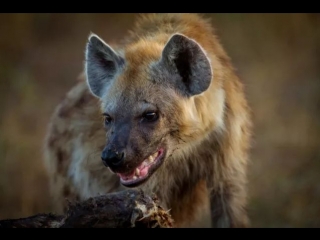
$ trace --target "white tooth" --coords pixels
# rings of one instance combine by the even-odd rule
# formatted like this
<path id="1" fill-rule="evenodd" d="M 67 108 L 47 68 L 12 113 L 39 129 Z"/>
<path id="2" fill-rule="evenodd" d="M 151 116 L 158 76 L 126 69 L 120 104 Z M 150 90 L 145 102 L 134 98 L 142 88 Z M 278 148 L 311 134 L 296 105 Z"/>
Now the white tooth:
<path id="1" fill-rule="evenodd" d="M 155 159 L 157 157 L 158 153 L 159 152 L 157 152 L 153 154 L 153 158 Z"/>
<path id="2" fill-rule="evenodd" d="M 150 155 L 148 158 L 148 162 L 151 163 L 152 163 L 154 159 L 153 156 Z"/>
<path id="3" fill-rule="evenodd" d="M 140 174 L 140 170 L 137 168 L 136 167 L 135 174 L 137 176 L 141 175 Z"/>
<path id="4" fill-rule="evenodd" d="M 137 178 L 137 176 L 133 176 L 133 180 L 136 180 Z"/>

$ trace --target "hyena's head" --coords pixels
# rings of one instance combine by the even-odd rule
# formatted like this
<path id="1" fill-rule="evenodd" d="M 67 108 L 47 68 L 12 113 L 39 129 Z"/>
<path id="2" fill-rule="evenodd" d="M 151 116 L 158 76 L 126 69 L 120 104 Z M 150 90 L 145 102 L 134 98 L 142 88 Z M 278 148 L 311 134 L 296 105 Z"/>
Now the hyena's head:
<path id="1" fill-rule="evenodd" d="M 101 106 L 106 133 L 106 144 L 101 156 L 103 163 L 119 176 L 123 185 L 133 187 L 145 182 L 170 156 L 175 154 L 176 147 L 188 140 L 188 129 L 197 127 L 197 119 L 203 117 L 197 115 L 197 104 L 189 105 L 195 96 L 199 95 L 208 89 L 211 83 L 212 73 L 210 62 L 205 53 L 198 43 L 184 35 L 178 34 L 173 35 L 166 42 L 160 43 L 147 40 L 141 40 L 130 45 L 118 52 L 108 45 L 96 35 L 92 34 L 89 38 L 86 51 L 86 72 L 87 82 L 92 93 L 101 100 Z"/>

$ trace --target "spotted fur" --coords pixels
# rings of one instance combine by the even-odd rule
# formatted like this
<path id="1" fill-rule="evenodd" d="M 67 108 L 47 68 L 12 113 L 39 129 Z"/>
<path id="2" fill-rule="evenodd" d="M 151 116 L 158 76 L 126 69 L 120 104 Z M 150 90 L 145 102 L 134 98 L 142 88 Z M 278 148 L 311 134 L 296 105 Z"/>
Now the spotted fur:
<path id="1" fill-rule="evenodd" d="M 249 223 L 246 211 L 247 197 L 246 176 L 251 134 L 251 125 L 250 110 L 245 97 L 244 87 L 235 72 L 228 56 L 219 42 L 209 22 L 197 14 L 143 14 L 138 20 L 134 28 L 119 46 L 113 48 L 106 44 L 101 46 L 111 47 L 111 52 L 106 51 L 104 57 L 114 59 L 113 53 L 117 54 L 117 65 L 105 75 L 103 71 L 110 67 L 109 62 L 98 69 L 87 67 L 79 82 L 69 93 L 53 114 L 45 143 L 45 159 L 51 178 L 51 186 L 53 209 L 57 212 L 62 212 L 66 202 L 64 198 L 73 199 L 83 199 L 97 195 L 124 189 L 117 176 L 108 170 L 101 162 L 100 155 L 107 141 L 101 113 L 105 111 L 119 111 L 118 115 L 124 118 L 140 108 L 136 102 L 144 101 L 155 103 L 162 110 L 159 122 L 150 132 L 138 131 L 135 126 L 128 128 L 131 132 L 128 138 L 132 159 L 144 157 L 144 152 L 153 146 L 145 142 L 165 138 L 169 153 L 163 163 L 147 181 L 139 186 L 148 193 L 155 193 L 163 206 L 170 210 L 177 227 L 206 226 L 198 224 L 209 223 L 203 220 L 208 212 L 210 227 L 247 227 Z M 199 56 L 197 61 L 190 60 L 192 70 L 198 75 L 188 75 L 191 79 L 187 86 L 180 82 L 180 72 L 170 68 L 170 62 L 164 62 L 163 57 L 174 53 L 175 49 L 168 55 L 164 49 L 170 49 L 170 39 L 178 42 L 171 46 L 178 48 L 184 43 L 190 51 L 189 57 Z M 92 71 L 99 80 L 89 77 Z M 92 60 L 87 51 L 87 64 Z M 209 83 L 203 82 L 209 76 Z M 111 133 L 107 131 L 107 138 Z"/>

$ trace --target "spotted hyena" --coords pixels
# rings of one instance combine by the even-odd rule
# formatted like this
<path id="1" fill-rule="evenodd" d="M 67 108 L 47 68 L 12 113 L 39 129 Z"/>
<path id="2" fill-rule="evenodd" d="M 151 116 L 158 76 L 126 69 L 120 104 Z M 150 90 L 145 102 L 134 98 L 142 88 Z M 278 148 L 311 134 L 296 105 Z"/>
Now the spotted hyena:
<path id="1" fill-rule="evenodd" d="M 62 212 L 66 203 L 65 198 L 82 200 L 89 197 L 133 187 L 141 188 L 148 193 L 155 193 L 164 207 L 170 210 L 177 227 L 195 226 L 209 212 L 211 227 L 248 227 L 248 218 L 246 212 L 246 173 L 251 132 L 250 111 L 245 97 L 243 85 L 235 73 L 229 58 L 217 39 L 209 22 L 197 14 L 147 14 L 139 17 L 134 28 L 120 46 L 112 47 L 95 34 L 89 36 L 85 56 L 85 71 L 77 85 L 68 93 L 53 115 L 46 139 L 45 152 L 45 159 L 50 175 L 53 208 L 55 212 Z"/>

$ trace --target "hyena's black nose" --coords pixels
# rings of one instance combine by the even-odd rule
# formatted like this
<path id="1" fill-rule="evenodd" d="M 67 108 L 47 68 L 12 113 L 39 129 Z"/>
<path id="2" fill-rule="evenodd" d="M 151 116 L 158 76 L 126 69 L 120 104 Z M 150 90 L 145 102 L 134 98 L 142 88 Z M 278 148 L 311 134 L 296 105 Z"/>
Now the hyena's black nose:
<path id="1" fill-rule="evenodd" d="M 101 155 L 101 158 L 105 166 L 110 167 L 115 167 L 121 164 L 124 158 L 124 152 L 119 151 L 115 151 L 108 149 L 104 149 Z"/>

